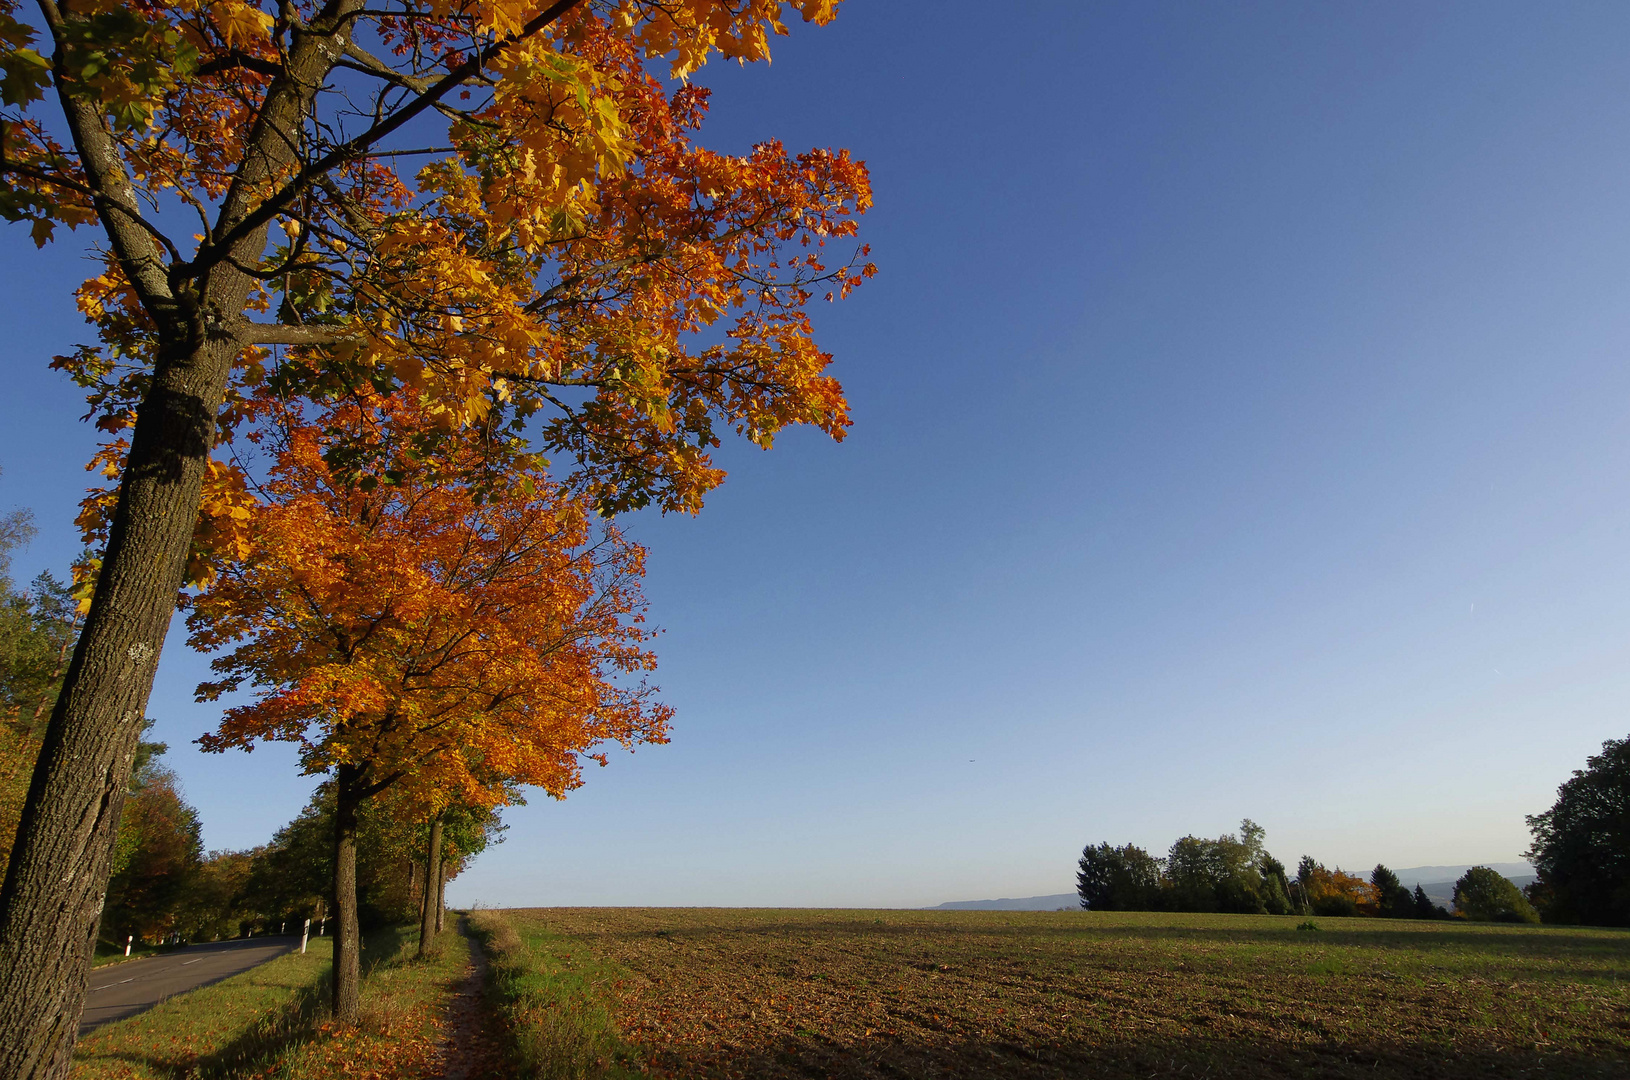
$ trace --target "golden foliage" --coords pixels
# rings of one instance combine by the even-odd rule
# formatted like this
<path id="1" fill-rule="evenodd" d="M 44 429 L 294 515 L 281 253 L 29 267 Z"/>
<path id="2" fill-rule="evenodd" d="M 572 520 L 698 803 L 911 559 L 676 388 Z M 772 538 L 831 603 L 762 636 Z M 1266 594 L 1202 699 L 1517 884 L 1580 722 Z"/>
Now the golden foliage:
<path id="1" fill-rule="evenodd" d="M 227 708 L 218 731 L 201 741 L 211 751 L 271 739 L 297 742 L 308 773 L 357 765 L 370 787 L 393 785 L 413 821 L 450 805 L 481 807 L 507 802 L 516 784 L 538 786 L 558 797 L 580 782 L 580 757 L 604 742 L 664 742 L 669 709 L 653 702 L 642 675 L 654 668 L 639 590 L 644 551 L 593 516 L 510 438 L 473 442 L 441 438 L 422 410 L 402 395 L 387 397 L 363 392 L 306 416 L 300 408 L 268 398 L 257 403 L 275 440 L 275 462 L 242 528 L 240 555 L 214 563 L 220 574 L 189 604 L 190 643 L 203 650 L 231 649 L 213 662 L 221 678 L 198 689 L 206 701 L 246 684 L 261 688 L 254 702 Z"/>

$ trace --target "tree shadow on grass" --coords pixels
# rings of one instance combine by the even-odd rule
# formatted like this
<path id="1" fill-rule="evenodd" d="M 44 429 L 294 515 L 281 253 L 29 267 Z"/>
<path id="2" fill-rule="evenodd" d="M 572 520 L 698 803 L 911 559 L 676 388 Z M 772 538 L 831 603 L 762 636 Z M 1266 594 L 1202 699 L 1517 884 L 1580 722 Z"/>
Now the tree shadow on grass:
<path id="1" fill-rule="evenodd" d="M 651 1075 L 717 1080 L 907 1080 L 954 1077 L 964 1080 L 1028 1080 L 1032 1078 L 1100 1078 L 1104 1080 L 1207 1077 L 1216 1080 L 1262 1080 L 1266 1078 L 1328 1078 L 1332 1080 L 1512 1080 L 1530 1078 L 1569 1080 L 1622 1080 L 1630 1069 L 1630 1054 L 1620 1051 L 1539 1050 L 1369 1044 L 1359 1040 L 1299 1045 L 1196 1038 L 1107 1039 L 1090 1043 L 1055 1041 L 1045 1045 L 1024 1045 L 1013 1041 L 949 1039 L 937 1044 L 873 1038 L 848 1046 L 807 1032 L 803 1037 L 784 1037 L 765 1045 L 649 1055 L 642 1063 Z"/>
<path id="2" fill-rule="evenodd" d="M 139 1050 L 80 1051 L 75 1057 L 86 1062 L 117 1062 L 143 1067 L 166 1080 L 206 1080 L 229 1077 L 253 1066 L 267 1067 L 298 1048 L 323 1036 L 330 1009 L 329 969 L 313 984 L 298 988 L 287 1002 L 252 1020 L 225 1043 L 203 1054 L 186 1049 L 188 1041 L 184 1027 L 178 1023 L 168 1045 Z M 363 978 L 400 956 L 404 932 L 390 929 L 366 937 L 360 961 Z M 259 969 L 253 969 L 232 978 L 251 980 Z M 163 1004 L 181 1004 L 188 997 L 183 993 Z M 140 1014 L 118 1024 L 140 1020 Z"/>

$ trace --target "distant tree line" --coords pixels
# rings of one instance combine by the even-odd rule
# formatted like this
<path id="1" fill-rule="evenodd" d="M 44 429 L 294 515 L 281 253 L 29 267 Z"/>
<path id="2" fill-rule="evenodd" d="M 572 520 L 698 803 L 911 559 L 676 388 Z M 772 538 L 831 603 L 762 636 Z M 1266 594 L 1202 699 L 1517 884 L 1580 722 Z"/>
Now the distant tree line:
<path id="1" fill-rule="evenodd" d="M 1285 865 L 1265 850 L 1263 828 L 1246 818 L 1237 833 L 1210 839 L 1188 835 L 1176 841 L 1162 858 L 1136 846 L 1102 843 L 1084 848 L 1078 864 L 1077 883 L 1081 906 L 1090 910 L 1196 912 L 1432 919 L 1449 919 L 1450 912 L 1430 899 L 1419 884 L 1411 892 L 1386 865 L 1376 865 L 1368 879 L 1323 865 L 1310 856 L 1301 857 L 1295 878 L 1288 877 Z M 1474 867 L 1456 883 L 1456 914 L 1469 919 L 1538 922 L 1537 914 L 1514 884 L 1487 867 Z"/>
<path id="2" fill-rule="evenodd" d="M 265 845 L 242 851 L 203 852 L 197 812 L 180 797 L 173 773 L 158 764 L 159 743 L 135 774 L 137 787 L 128 798 L 120 824 L 119 846 L 99 935 L 106 948 L 122 948 L 127 936 L 144 943 L 207 941 L 294 930 L 312 917 L 315 933 L 333 913 L 333 843 L 335 803 L 331 782 L 320 785 L 302 812 Z M 429 825 L 398 821 L 383 804 L 364 814 L 359 826 L 358 888 L 360 921 L 364 929 L 419 921 L 426 903 Z M 442 887 L 503 830 L 494 815 L 454 813 L 443 820 L 439 879 L 431 884 L 430 908 L 440 913 Z"/>

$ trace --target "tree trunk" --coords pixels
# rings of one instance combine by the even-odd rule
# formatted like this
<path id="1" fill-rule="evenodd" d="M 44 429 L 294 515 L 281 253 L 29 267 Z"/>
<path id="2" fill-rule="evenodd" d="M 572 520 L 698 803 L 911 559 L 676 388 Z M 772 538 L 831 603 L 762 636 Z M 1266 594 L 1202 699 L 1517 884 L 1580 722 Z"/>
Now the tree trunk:
<path id="1" fill-rule="evenodd" d="M 334 886 L 337 921 L 331 977 L 333 1017 L 344 1024 L 355 1022 L 360 1012 L 360 938 L 356 881 L 356 842 L 358 811 L 361 799 L 358 793 L 359 770 L 354 766 L 341 764 L 337 769 L 335 834 L 334 838 L 335 872 Z"/>
<path id="2" fill-rule="evenodd" d="M 133 433 L 131 450 L 93 601 L 44 735 L 0 897 L 0 1078 L 65 1077 L 74 1044 L 109 876 L 117 828 L 156 666 L 182 581 L 214 425 L 234 347 L 196 339 L 162 354 Z"/>
<path id="3" fill-rule="evenodd" d="M 0 1080 L 62 1080 L 68 1073 L 111 865 L 117 827 L 159 655 L 182 583 L 206 466 L 231 364 L 243 347 L 233 334 L 255 280 L 239 267 L 257 264 L 265 253 L 266 224 L 247 229 L 200 275 L 172 278 L 150 236 L 139 227 L 140 207 L 131 175 L 96 100 L 78 92 L 67 50 L 81 17 L 62 5 L 49 14 L 56 88 L 73 146 L 109 244 L 157 334 L 154 367 L 137 416 L 93 600 L 46 729 L 0 897 Z M 223 236 L 251 215 L 268 180 L 284 172 L 299 145 L 295 135 L 344 42 L 351 12 L 362 0 L 332 0 L 316 23 L 297 34 L 289 53 L 287 78 L 275 79 L 246 140 L 246 154 L 221 205 L 215 231 Z"/>
<path id="4" fill-rule="evenodd" d="M 433 886 L 441 874 L 442 818 L 440 814 L 431 819 L 425 871 L 425 886 L 421 922 L 421 936 L 419 946 L 419 955 L 424 956 L 440 927 L 436 909 L 438 890 Z"/>
<path id="5" fill-rule="evenodd" d="M 444 867 L 438 866 L 436 881 L 436 906 L 435 929 L 439 933 L 444 929 L 445 899 L 445 874 Z"/>

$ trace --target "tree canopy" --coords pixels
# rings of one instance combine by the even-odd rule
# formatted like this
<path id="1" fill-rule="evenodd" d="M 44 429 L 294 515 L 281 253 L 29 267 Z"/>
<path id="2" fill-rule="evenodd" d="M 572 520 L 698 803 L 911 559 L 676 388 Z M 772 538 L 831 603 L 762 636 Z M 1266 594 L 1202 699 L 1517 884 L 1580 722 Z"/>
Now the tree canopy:
<path id="1" fill-rule="evenodd" d="M 1540 923 L 1540 917 L 1515 884 L 1491 868 L 1478 866 L 1470 868 L 1456 883 L 1454 891 L 1455 912 L 1470 920 L 1533 923 Z"/>
<path id="2" fill-rule="evenodd" d="M 1094 910 L 1158 910 L 1286 914 L 1289 909 L 1283 865 L 1267 853 L 1263 845 L 1264 830 L 1249 819 L 1243 820 L 1239 835 L 1230 834 L 1214 839 L 1186 836 L 1176 841 L 1162 860 L 1131 844 L 1117 848 L 1107 843 L 1085 847 L 1078 864 L 1077 883 L 1082 906 Z"/>
<path id="3" fill-rule="evenodd" d="M 217 446 L 254 434 L 242 406 L 273 360 L 293 393 L 412 390 L 446 432 L 508 430 L 558 458 L 556 479 L 606 513 L 648 505 L 693 512 L 724 476 L 708 455 L 727 431 L 766 447 L 787 424 L 810 424 L 838 439 L 849 423 L 847 403 L 813 337 L 805 306 L 817 296 L 841 297 L 872 272 L 854 222 L 872 199 L 865 167 L 840 149 L 790 153 L 770 137 L 743 155 L 712 152 L 697 141 L 709 94 L 688 80 L 711 56 L 762 61 L 789 11 L 817 24 L 834 17 L 835 0 L 425 0 L 370 7 L 361 0 L 39 0 L 37 26 L 23 21 L 17 0 L 0 0 L 0 217 L 25 225 L 39 245 L 68 228 L 93 228 L 103 267 L 78 294 L 99 340 L 56 361 L 85 386 L 108 443 L 95 462 L 118 487 L 86 506 L 85 528 L 103 552 L 84 625 L 48 723 L 0 901 L 0 994 L 15 1006 L 0 1018 L 0 1072 L 38 1078 L 65 1074 L 85 985 L 77 973 L 92 944 L 134 744 L 170 616 L 185 581 L 206 584 L 214 558 L 241 550 L 256 479 Z"/>
<path id="4" fill-rule="evenodd" d="M 1630 925 L 1630 739 L 1604 741 L 1601 753 L 1588 757 L 1585 769 L 1578 770 L 1559 787 L 1556 803 L 1547 811 L 1527 818 L 1534 839 L 1528 857 L 1536 867 L 1540 888 L 1535 892 L 1544 896 L 1546 921 L 1621 926 Z"/>

